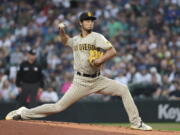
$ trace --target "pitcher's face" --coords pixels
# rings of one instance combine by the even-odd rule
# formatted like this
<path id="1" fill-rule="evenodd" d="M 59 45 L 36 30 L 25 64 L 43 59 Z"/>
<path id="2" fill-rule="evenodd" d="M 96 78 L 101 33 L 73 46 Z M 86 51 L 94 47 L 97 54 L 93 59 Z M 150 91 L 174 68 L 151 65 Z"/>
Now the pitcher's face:
<path id="1" fill-rule="evenodd" d="M 80 22 L 80 24 L 83 30 L 90 32 L 91 32 L 94 26 L 94 21 L 92 20 L 82 20 L 84 21 Z"/>

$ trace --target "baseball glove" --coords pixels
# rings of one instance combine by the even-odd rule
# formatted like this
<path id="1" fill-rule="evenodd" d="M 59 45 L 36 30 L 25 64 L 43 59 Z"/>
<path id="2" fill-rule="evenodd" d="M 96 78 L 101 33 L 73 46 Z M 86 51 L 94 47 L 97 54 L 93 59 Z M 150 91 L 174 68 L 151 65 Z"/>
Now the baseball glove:
<path id="1" fill-rule="evenodd" d="M 101 55 L 102 57 L 104 53 L 100 51 L 96 50 L 91 50 L 90 49 L 89 54 L 88 60 L 91 65 L 94 65 L 94 63 L 93 63 L 95 59 L 97 59 L 101 57 Z"/>

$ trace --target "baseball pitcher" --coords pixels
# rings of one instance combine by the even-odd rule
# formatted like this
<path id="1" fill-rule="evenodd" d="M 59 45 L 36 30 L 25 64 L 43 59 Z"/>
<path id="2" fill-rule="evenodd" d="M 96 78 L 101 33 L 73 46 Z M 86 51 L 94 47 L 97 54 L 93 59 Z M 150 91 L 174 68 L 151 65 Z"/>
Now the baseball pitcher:
<path id="1" fill-rule="evenodd" d="M 64 28 L 64 24 L 59 24 L 60 34 L 61 40 L 64 45 L 71 47 L 73 51 L 74 61 L 74 74 L 73 83 L 69 89 L 61 99 L 57 103 L 53 104 L 46 104 L 33 108 L 29 109 L 22 107 L 7 114 L 6 120 L 19 119 L 26 119 L 46 117 L 47 115 L 60 112 L 64 110 L 77 101 L 84 97 L 89 95 L 93 93 L 97 93 L 121 97 L 126 111 L 128 115 L 131 124 L 131 128 L 135 129 L 144 130 L 152 130 L 152 128 L 146 124 L 142 122 L 135 104 L 127 86 L 123 84 L 120 84 L 113 80 L 108 78 L 101 75 L 101 66 L 107 61 L 116 55 L 116 50 L 112 45 L 102 34 L 91 31 L 93 30 L 94 22 L 97 18 L 90 12 L 85 12 L 80 15 L 79 20 L 80 25 L 81 33 L 71 38 L 65 32 Z"/>

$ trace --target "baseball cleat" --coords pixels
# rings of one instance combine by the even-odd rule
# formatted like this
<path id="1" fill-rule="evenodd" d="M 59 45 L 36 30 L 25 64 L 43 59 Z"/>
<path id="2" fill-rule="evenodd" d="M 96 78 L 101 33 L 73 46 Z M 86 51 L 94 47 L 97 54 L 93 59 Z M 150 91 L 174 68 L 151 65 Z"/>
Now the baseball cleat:
<path id="1" fill-rule="evenodd" d="M 131 125 L 130 128 L 139 130 L 150 131 L 152 130 L 152 126 L 151 128 L 150 126 L 146 124 L 141 121 L 139 125 Z"/>
<path id="2" fill-rule="evenodd" d="M 22 119 L 21 116 L 22 111 L 28 108 L 22 107 L 21 107 L 18 109 L 10 112 L 6 115 L 5 120 L 18 120 Z"/>

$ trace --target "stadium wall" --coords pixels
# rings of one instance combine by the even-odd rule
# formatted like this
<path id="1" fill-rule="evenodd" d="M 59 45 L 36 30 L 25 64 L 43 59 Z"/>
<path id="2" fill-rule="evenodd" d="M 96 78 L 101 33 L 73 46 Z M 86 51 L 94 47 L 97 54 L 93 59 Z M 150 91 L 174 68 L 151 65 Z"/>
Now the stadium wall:
<path id="1" fill-rule="evenodd" d="M 123 106 L 122 102 L 105 102 L 107 103 L 101 102 L 80 102 L 73 105 L 69 108 L 63 112 L 49 116 L 45 118 L 43 118 L 44 120 L 59 121 L 71 122 L 88 123 L 109 122 L 128 122 L 128 118 Z M 158 101 L 152 100 L 140 100 L 136 101 L 136 104 L 139 110 L 140 114 L 142 118 L 145 122 L 180 122 L 180 101 L 164 101 L 156 100 Z M 4 119 L 5 115 L 10 111 L 16 108 L 16 104 L 14 103 L 0 103 L 0 119 Z"/>

